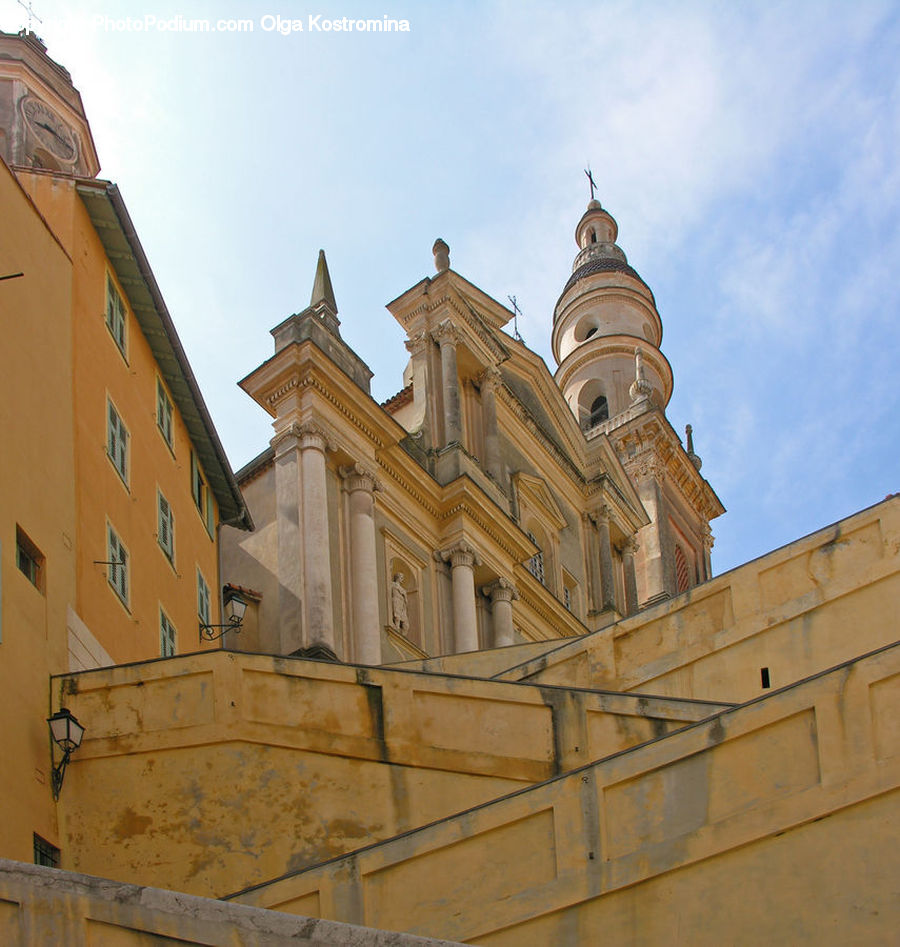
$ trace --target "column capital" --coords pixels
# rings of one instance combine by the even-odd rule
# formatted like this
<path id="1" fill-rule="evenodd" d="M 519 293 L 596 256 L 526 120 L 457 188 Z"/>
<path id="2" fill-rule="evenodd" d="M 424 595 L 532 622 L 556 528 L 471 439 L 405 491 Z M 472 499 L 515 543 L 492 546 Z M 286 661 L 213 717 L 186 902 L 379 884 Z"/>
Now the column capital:
<path id="1" fill-rule="evenodd" d="M 653 480 L 661 483 L 665 475 L 665 464 L 653 451 L 646 451 L 633 458 L 629 458 L 625 464 L 626 470 L 635 478 L 641 480 Z"/>
<path id="2" fill-rule="evenodd" d="M 345 483 L 345 488 L 351 493 L 362 490 L 372 493 L 383 490 L 383 487 L 375 472 L 365 464 L 357 462 L 351 465 L 340 466 L 339 472 Z"/>
<path id="3" fill-rule="evenodd" d="M 482 373 L 479 378 L 480 385 L 483 391 L 495 392 L 502 385 L 502 376 L 498 367 L 494 365 L 489 365 Z"/>
<path id="4" fill-rule="evenodd" d="M 612 508 L 606 504 L 602 504 L 590 513 L 589 516 L 598 527 L 603 526 L 609 526 L 612 515 Z"/>
<path id="5" fill-rule="evenodd" d="M 287 427 L 275 433 L 270 441 L 270 445 L 274 450 L 276 458 L 299 446 L 299 437 L 298 426 L 295 421 Z"/>
<path id="6" fill-rule="evenodd" d="M 292 428 L 299 441 L 300 450 L 315 449 L 324 453 L 327 449 L 333 451 L 335 447 L 328 431 L 315 420 L 309 419 L 299 423 L 292 424 Z"/>
<path id="7" fill-rule="evenodd" d="M 450 547 L 435 554 L 442 562 L 449 562 L 452 567 L 465 566 L 471 568 L 476 565 L 480 565 L 481 561 L 480 557 L 475 549 L 466 540 L 462 540 Z"/>
<path id="8" fill-rule="evenodd" d="M 414 356 L 420 353 L 424 348 L 427 342 L 427 335 L 423 330 L 411 336 L 404 343 L 407 350 Z"/>
<path id="9" fill-rule="evenodd" d="M 459 329 L 448 319 L 444 319 L 432 332 L 432 339 L 442 347 L 446 344 L 452 345 L 454 347 L 459 343 L 461 336 Z"/>
<path id="10" fill-rule="evenodd" d="M 711 551 L 714 546 L 715 539 L 708 523 L 703 525 L 702 532 L 702 540 L 704 548 L 708 551 Z"/>
<path id="11" fill-rule="evenodd" d="M 508 579 L 504 577 L 500 577 L 491 583 L 482 587 L 481 591 L 486 597 L 490 598 L 492 602 L 501 601 L 505 601 L 509 602 L 519 600 L 519 595 L 513 583 Z"/>
<path id="12" fill-rule="evenodd" d="M 633 557 L 640 547 L 635 535 L 631 535 L 624 540 L 619 546 L 619 550 L 622 555 Z"/>

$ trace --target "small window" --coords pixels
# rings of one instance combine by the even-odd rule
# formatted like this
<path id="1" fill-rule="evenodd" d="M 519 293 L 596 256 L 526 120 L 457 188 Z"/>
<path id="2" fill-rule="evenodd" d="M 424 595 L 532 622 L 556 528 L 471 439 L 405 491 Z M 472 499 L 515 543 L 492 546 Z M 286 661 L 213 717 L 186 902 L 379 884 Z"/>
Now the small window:
<path id="1" fill-rule="evenodd" d="M 44 566 L 45 560 L 43 555 L 38 548 L 17 525 L 16 536 L 16 557 L 17 567 L 38 590 L 43 591 L 44 585 Z"/>
<path id="2" fill-rule="evenodd" d="M 675 559 L 676 581 L 677 592 L 682 593 L 690 588 L 690 576 L 687 558 L 680 545 L 675 545 Z"/>
<path id="3" fill-rule="evenodd" d="M 198 568 L 197 575 L 198 607 L 198 616 L 201 624 L 206 625 L 210 625 L 210 592 L 209 587 L 202 574 Z"/>
<path id="4" fill-rule="evenodd" d="M 215 532 L 215 511 L 213 498 L 195 453 L 191 452 L 191 486 L 194 502 L 203 520 L 208 533 L 212 539 Z"/>
<path id="5" fill-rule="evenodd" d="M 609 411 L 607 397 L 600 395 L 592 402 L 587 426 L 592 427 L 605 421 L 609 418 Z"/>
<path id="6" fill-rule="evenodd" d="M 35 833 L 33 835 L 33 846 L 34 864 L 54 868 L 59 868 L 60 862 L 60 849 L 50 843 Z"/>
<path id="7" fill-rule="evenodd" d="M 526 566 L 531 573 L 541 584 L 545 584 L 545 577 L 544 558 L 543 551 L 539 549 L 538 553 L 529 560 Z M 527 536 L 536 546 L 538 544 L 535 534 L 528 530 Z"/>
<path id="8" fill-rule="evenodd" d="M 126 311 L 124 302 L 110 275 L 107 274 L 106 324 L 124 357 L 126 351 Z"/>
<path id="9" fill-rule="evenodd" d="M 599 329 L 595 326 L 593 326 L 585 333 L 585 341 L 586 341 L 596 335 Z"/>
<path id="10" fill-rule="evenodd" d="M 176 634 L 175 627 L 164 612 L 160 609 L 160 653 L 162 657 L 169 657 L 176 655 Z"/>
<path id="11" fill-rule="evenodd" d="M 129 433 L 112 402 L 108 400 L 107 435 L 107 452 L 109 457 L 124 483 L 128 484 L 128 457 Z"/>
<path id="12" fill-rule="evenodd" d="M 164 439 L 171 449 L 173 446 L 173 404 L 169 397 L 162 380 L 157 378 L 157 420 L 158 428 Z"/>
<path id="13" fill-rule="evenodd" d="M 111 525 L 108 525 L 107 574 L 109 584 L 113 589 L 126 607 L 128 606 L 129 584 L 128 577 L 128 553 L 121 540 Z"/>
<path id="14" fill-rule="evenodd" d="M 174 562 L 174 517 L 171 505 L 162 493 L 158 491 L 158 544 L 170 561 Z"/>

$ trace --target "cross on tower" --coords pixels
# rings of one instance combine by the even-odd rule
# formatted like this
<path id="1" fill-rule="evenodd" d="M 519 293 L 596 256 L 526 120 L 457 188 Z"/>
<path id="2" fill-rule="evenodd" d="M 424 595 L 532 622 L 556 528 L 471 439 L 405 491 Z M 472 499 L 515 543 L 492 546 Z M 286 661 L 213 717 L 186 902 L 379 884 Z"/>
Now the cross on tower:
<path id="1" fill-rule="evenodd" d="M 592 202 L 595 198 L 595 193 L 596 185 L 589 165 L 584 171 L 588 179 L 590 184 L 591 198 Z"/>
<path id="2" fill-rule="evenodd" d="M 516 297 L 508 294 L 508 299 L 512 305 L 514 314 L 514 338 L 518 341 L 522 342 L 524 341 L 518 331 L 517 320 L 518 315 L 522 313 L 518 306 Z"/>
<path id="3" fill-rule="evenodd" d="M 27 31 L 32 33 L 32 20 L 37 20 L 38 23 L 42 23 L 42 19 L 36 15 L 32 7 L 31 0 L 28 0 L 27 4 L 21 0 L 17 0 L 18 4 L 28 13 L 28 20 Z"/>

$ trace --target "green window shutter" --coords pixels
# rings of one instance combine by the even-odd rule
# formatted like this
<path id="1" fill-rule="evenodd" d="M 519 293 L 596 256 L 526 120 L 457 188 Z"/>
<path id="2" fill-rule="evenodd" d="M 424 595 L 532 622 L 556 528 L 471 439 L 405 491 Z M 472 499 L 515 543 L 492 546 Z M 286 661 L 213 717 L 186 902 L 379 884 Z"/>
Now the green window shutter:
<path id="1" fill-rule="evenodd" d="M 190 469 L 191 485 L 191 491 L 194 502 L 199 508 L 200 504 L 198 494 L 198 468 L 196 456 L 192 449 L 191 454 L 191 465 Z"/>

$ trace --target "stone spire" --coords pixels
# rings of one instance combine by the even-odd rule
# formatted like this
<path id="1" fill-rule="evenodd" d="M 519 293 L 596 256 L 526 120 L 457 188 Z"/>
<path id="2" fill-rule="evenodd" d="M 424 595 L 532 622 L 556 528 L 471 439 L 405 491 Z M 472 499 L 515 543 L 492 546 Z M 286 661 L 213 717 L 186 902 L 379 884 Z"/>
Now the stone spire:
<path id="1" fill-rule="evenodd" d="M 338 312 L 324 251 L 320 248 L 318 258 L 314 284 L 311 295 L 310 308 L 317 308 L 322 304 L 328 306 L 334 314 Z"/>

